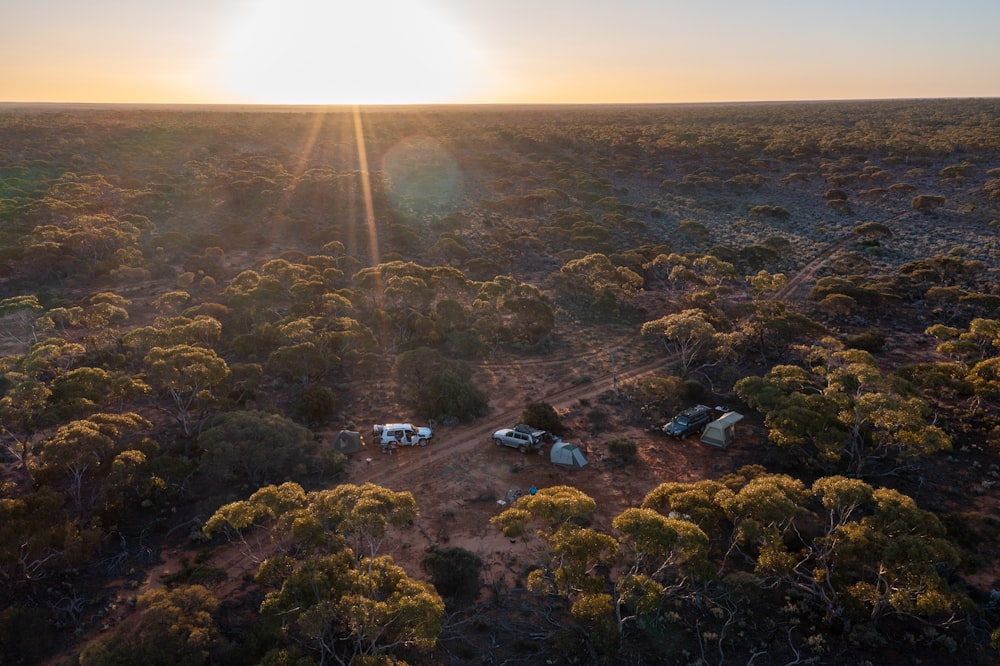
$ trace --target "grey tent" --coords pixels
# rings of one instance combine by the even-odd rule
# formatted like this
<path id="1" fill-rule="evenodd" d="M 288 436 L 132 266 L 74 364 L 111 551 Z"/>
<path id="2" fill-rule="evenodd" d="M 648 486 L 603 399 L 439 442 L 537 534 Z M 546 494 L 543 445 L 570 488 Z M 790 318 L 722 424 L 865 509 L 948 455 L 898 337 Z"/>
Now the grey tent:
<path id="1" fill-rule="evenodd" d="M 709 423 L 705 428 L 701 436 L 701 442 L 722 448 L 726 448 L 735 438 L 735 424 L 744 419 L 743 415 L 735 412 L 728 412 L 716 420 Z"/>
<path id="2" fill-rule="evenodd" d="M 576 444 L 560 441 L 558 441 L 552 445 L 550 452 L 550 461 L 555 464 L 569 468 L 576 469 L 580 469 L 587 466 L 588 463 L 582 450 Z"/>
<path id="3" fill-rule="evenodd" d="M 334 435 L 331 441 L 330 446 L 336 451 L 347 454 L 360 451 L 362 445 L 361 434 L 355 431 L 341 430 Z"/>

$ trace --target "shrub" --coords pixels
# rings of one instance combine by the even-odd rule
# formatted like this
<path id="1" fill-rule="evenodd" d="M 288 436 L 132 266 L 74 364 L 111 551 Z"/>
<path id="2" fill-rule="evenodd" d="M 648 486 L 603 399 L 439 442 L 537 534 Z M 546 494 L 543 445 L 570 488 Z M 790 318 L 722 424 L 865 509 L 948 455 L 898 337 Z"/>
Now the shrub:
<path id="1" fill-rule="evenodd" d="M 693 242 L 704 242 L 708 240 L 709 236 L 708 228 L 702 223 L 694 220 L 684 219 L 679 222 L 678 227 L 680 233 Z"/>
<path id="2" fill-rule="evenodd" d="M 472 370 L 465 361 L 447 359 L 438 351 L 425 347 L 405 352 L 398 357 L 394 368 L 401 391 L 423 417 L 444 420 L 452 418 L 465 422 L 486 414 L 488 407 L 488 397 L 471 382 Z"/>
<path id="3" fill-rule="evenodd" d="M 322 426 L 337 410 L 337 398 L 329 387 L 312 382 L 304 387 L 296 404 L 296 417 L 310 427 Z"/>
<path id="4" fill-rule="evenodd" d="M 625 437 L 613 439 L 607 443 L 610 454 L 623 463 L 631 463 L 635 461 L 637 457 L 637 446 L 634 441 Z"/>
<path id="5" fill-rule="evenodd" d="M 684 396 L 687 401 L 701 401 L 707 394 L 707 390 L 700 382 L 693 380 L 686 380 L 684 383 Z"/>
<path id="6" fill-rule="evenodd" d="M 480 557 L 474 553 L 459 547 L 450 547 L 440 548 L 434 547 L 421 559 L 421 566 L 429 574 L 431 582 L 442 597 L 459 601 L 474 600 L 478 594 L 481 584 L 480 575 L 483 563 Z"/>
<path id="7" fill-rule="evenodd" d="M 200 470 L 210 484 L 217 485 L 224 482 L 234 481 L 259 485 L 268 480 L 294 478 L 299 465 L 316 452 L 316 443 L 310 430 L 281 415 L 255 410 L 237 410 L 217 414 L 197 438 L 197 444 L 204 452 L 199 464 Z"/>
<path id="8" fill-rule="evenodd" d="M 598 431 L 606 429 L 609 422 L 609 414 L 600 408 L 593 408 L 588 411 L 587 418 L 590 423 L 593 430 Z"/>
<path id="9" fill-rule="evenodd" d="M 526 424 L 550 432 L 554 435 L 558 436 L 562 435 L 564 429 L 559 416 L 551 404 L 542 402 L 529 403 L 521 414 L 521 421 Z"/>
<path id="10" fill-rule="evenodd" d="M 943 205 L 946 201 L 945 197 L 937 195 L 918 195 L 912 199 L 911 206 L 913 210 L 926 214 L 933 212 L 937 208 Z"/>
<path id="11" fill-rule="evenodd" d="M 750 208 L 749 215 L 752 217 L 767 217 L 784 220 L 790 217 L 790 212 L 782 206 L 764 205 L 757 205 Z"/>
<path id="12" fill-rule="evenodd" d="M 882 223 L 870 221 L 855 225 L 852 232 L 859 237 L 877 240 L 892 237 L 892 233 L 888 226 Z"/>
<path id="13" fill-rule="evenodd" d="M 878 329 L 869 329 L 847 340 L 846 346 L 851 349 L 856 349 L 876 353 L 883 351 L 885 348 L 886 339 L 884 333 Z"/>

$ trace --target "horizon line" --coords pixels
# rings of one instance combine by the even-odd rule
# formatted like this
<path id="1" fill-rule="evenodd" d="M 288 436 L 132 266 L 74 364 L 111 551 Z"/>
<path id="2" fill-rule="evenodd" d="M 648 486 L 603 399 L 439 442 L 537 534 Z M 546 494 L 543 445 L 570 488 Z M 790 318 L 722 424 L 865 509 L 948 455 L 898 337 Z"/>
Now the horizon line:
<path id="1" fill-rule="evenodd" d="M 613 102 L 424 102 L 402 103 L 271 103 L 249 102 L 130 102 L 108 101 L 0 101 L 0 108 L 60 107 L 65 108 L 143 108 L 176 109 L 206 108 L 217 109 L 287 109 L 310 110 L 350 110 L 356 108 L 392 109 L 417 108 L 478 108 L 501 107 L 515 108 L 598 107 L 643 107 L 800 104 L 878 102 L 963 101 L 1000 100 L 1000 96 L 944 96 L 938 97 L 832 98 L 749 100 L 708 100 L 704 101 L 640 102 L 617 101 Z"/>

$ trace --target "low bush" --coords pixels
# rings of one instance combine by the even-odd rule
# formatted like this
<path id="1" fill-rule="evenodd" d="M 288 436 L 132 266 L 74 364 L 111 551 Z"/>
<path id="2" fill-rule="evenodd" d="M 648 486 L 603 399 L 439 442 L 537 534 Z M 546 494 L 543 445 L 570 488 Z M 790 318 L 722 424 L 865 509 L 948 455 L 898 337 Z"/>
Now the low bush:
<path id="1" fill-rule="evenodd" d="M 609 441 L 607 444 L 610 455 L 624 463 L 631 463 L 635 461 L 637 457 L 637 446 L 635 442 L 628 438 L 622 437 Z"/>
<path id="2" fill-rule="evenodd" d="M 434 547 L 421 559 L 421 566 L 430 576 L 431 582 L 442 597 L 458 601 L 474 600 L 479 592 L 483 563 L 480 557 L 474 553 L 459 547 L 450 547 L 440 548 Z"/>

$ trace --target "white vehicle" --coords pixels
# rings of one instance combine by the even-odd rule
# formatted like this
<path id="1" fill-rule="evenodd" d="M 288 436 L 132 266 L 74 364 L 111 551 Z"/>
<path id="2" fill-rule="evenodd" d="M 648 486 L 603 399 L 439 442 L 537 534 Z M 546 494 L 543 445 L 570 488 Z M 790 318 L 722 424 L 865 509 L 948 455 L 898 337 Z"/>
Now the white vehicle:
<path id="1" fill-rule="evenodd" d="M 391 447 L 402 446 L 426 446 L 433 433 L 431 427 L 421 426 L 415 426 L 409 423 L 391 423 L 389 424 L 377 424 L 373 426 L 375 439 L 384 451 Z"/>
<path id="2" fill-rule="evenodd" d="M 499 446 L 503 445 L 515 448 L 524 453 L 530 450 L 538 450 L 550 435 L 545 431 L 536 429 L 526 425 L 520 424 L 512 428 L 508 428 L 499 430 L 493 433 L 492 438 L 493 442 Z"/>

